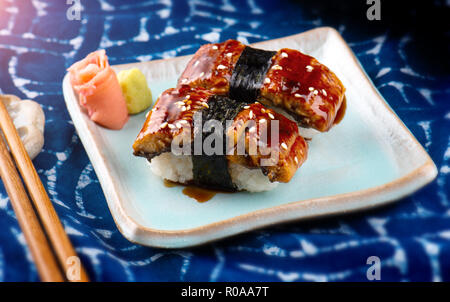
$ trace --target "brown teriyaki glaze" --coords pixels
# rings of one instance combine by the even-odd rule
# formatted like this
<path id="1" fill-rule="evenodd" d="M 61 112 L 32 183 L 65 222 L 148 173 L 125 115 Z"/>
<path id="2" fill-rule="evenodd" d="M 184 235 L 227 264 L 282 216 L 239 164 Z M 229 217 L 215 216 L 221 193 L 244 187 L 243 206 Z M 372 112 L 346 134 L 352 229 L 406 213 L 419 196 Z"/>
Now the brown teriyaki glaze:
<path id="1" fill-rule="evenodd" d="M 335 119 L 344 97 L 345 88 L 337 76 L 327 67 L 319 62 L 314 58 L 292 49 L 285 48 L 278 51 L 271 59 L 271 65 L 265 76 L 262 76 L 259 100 L 264 103 L 283 108 L 295 116 L 300 125 L 313 128 L 323 132 L 328 131 L 334 124 Z M 178 85 L 188 85 L 192 87 L 201 87 L 209 89 L 216 94 L 227 95 L 230 91 L 230 82 L 235 69 L 246 46 L 236 40 L 229 40 L 222 43 L 208 44 L 201 47 L 192 58 L 179 80 Z M 241 93 L 245 95 L 246 91 Z"/>
<path id="2" fill-rule="evenodd" d="M 336 115 L 336 117 L 334 121 L 334 125 L 336 125 L 340 123 L 344 117 L 346 112 L 347 106 L 347 101 L 345 96 L 344 95 L 344 99 Z"/>
<path id="3" fill-rule="evenodd" d="M 341 82 L 333 72 L 314 58 L 292 49 L 285 48 L 278 51 L 272 61 L 272 65 L 266 75 L 261 92 L 261 97 L 269 101 L 275 106 L 279 106 L 300 117 L 299 120 L 302 126 L 315 128 L 320 131 L 328 131 L 332 126 L 339 108 L 343 100 L 345 89 Z"/>
<path id="4" fill-rule="evenodd" d="M 165 179 L 164 180 L 163 182 L 165 187 L 171 188 L 175 187 L 180 186 L 184 187 L 182 191 L 183 194 L 189 197 L 194 199 L 198 202 L 202 203 L 211 200 L 216 194 L 221 193 L 234 193 L 232 192 L 215 190 L 202 188 L 194 185 L 188 185 L 182 184 Z"/>
<path id="5" fill-rule="evenodd" d="M 211 200 L 219 191 L 212 190 L 199 187 L 195 186 L 186 186 L 182 191 L 183 194 L 189 197 L 194 199 L 198 202 L 202 203 Z"/>
<path id="6" fill-rule="evenodd" d="M 163 182 L 164 186 L 170 188 L 175 187 L 179 185 L 181 185 L 177 183 L 166 179 L 164 179 Z"/>
<path id="7" fill-rule="evenodd" d="M 235 65 L 245 47 L 245 45 L 235 40 L 228 40 L 222 43 L 207 44 L 200 47 L 193 57 L 188 63 L 183 73 L 179 78 L 178 85 L 188 85 L 194 87 L 202 87 L 210 89 L 216 94 L 224 95 L 228 93 L 230 84 L 230 79 Z"/>
<path id="8" fill-rule="evenodd" d="M 260 168 L 270 181 L 285 182 L 289 182 L 297 170 L 307 158 L 308 147 L 304 139 L 300 135 L 298 129 L 297 124 L 280 114 L 264 106 L 257 101 L 244 107 L 244 110 L 238 113 L 230 127 L 227 131 L 227 136 L 232 139 L 234 143 L 232 152 L 228 152 L 227 158 L 229 162 L 245 166 L 248 168 Z M 243 135 L 244 136 L 245 146 L 245 155 L 240 155 L 236 154 L 236 145 Z M 278 128 L 278 138 L 272 142 L 272 128 L 275 121 L 278 125 L 274 129 Z M 272 154 L 278 154 L 269 165 L 262 165 L 262 160 L 270 161 Z M 250 152 L 253 145 L 256 152 Z M 271 144 L 276 142 L 276 146 Z"/>
<path id="9" fill-rule="evenodd" d="M 188 86 L 183 86 L 178 88 L 172 88 L 165 91 L 161 94 L 153 108 L 148 114 L 145 122 L 133 145 L 134 155 L 145 157 L 149 159 L 169 150 L 173 139 L 183 133 L 183 129 L 192 129 L 193 125 L 193 115 L 198 111 L 208 107 L 208 101 L 213 92 L 200 88 L 192 88 Z"/>

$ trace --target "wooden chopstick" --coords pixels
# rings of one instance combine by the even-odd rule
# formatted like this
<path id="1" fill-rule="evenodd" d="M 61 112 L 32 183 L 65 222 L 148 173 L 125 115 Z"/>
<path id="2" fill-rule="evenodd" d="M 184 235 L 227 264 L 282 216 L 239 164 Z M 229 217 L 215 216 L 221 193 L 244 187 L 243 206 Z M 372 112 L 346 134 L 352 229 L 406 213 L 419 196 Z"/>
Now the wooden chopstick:
<path id="1" fill-rule="evenodd" d="M 58 266 L 57 261 L 47 240 L 29 199 L 13 162 L 8 151 L 3 138 L 0 133 L 0 175 L 10 199 L 11 204 L 13 208 L 20 226 L 24 234 L 25 238 L 34 260 L 41 280 L 47 282 L 60 282 L 65 280 Z"/>
<path id="2" fill-rule="evenodd" d="M 4 134 L 18 169 L 25 183 L 38 215 L 55 253 L 58 259 L 59 264 L 67 275 L 77 269 L 77 276 L 80 276 L 76 280 L 70 279 L 68 281 L 89 281 L 88 276 L 71 243 L 60 221 L 52 204 L 36 171 L 33 164 L 26 151 L 11 118 L 8 113 L 4 104 L 0 100 L 0 127 Z M 74 259 L 79 260 L 74 262 Z"/>

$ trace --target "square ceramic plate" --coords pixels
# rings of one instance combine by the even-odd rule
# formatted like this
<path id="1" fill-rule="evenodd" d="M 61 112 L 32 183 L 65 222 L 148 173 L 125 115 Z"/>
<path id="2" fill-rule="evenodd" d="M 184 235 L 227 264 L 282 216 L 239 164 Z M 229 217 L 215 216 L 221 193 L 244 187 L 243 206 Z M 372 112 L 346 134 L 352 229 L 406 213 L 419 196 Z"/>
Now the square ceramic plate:
<path id="1" fill-rule="evenodd" d="M 288 184 L 281 184 L 273 191 L 261 193 L 250 193 L 218 194 L 207 203 L 199 203 L 181 193 L 182 187 L 169 188 L 163 185 L 163 181 L 151 172 L 146 160 L 132 155 L 132 144 L 145 119 L 145 113 L 133 116 L 121 131 L 112 131 L 98 126 L 82 113 L 66 75 L 63 84 L 65 101 L 75 126 L 98 176 L 111 212 L 118 227 L 125 237 L 134 242 L 155 247 L 178 248 L 192 246 L 262 227 L 289 221 L 366 209 L 391 202 L 414 192 L 434 179 L 437 174 L 436 166 L 426 152 L 383 99 L 367 76 L 352 52 L 338 32 L 330 28 L 319 28 L 301 34 L 255 44 L 259 48 L 274 50 L 286 47 L 296 49 L 315 57 L 336 73 L 347 89 L 347 112 L 345 118 L 329 132 L 315 136 L 310 143 L 309 158 Z M 173 86 L 191 56 L 170 59 L 115 66 L 116 71 L 136 67 L 145 73 L 155 99 L 163 90 Z"/>

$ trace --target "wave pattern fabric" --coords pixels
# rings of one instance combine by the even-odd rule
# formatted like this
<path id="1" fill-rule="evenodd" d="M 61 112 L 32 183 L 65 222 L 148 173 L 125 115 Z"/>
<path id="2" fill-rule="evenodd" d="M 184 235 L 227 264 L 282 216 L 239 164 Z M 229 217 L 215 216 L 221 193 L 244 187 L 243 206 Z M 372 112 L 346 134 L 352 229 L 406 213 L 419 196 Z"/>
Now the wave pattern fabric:
<path id="1" fill-rule="evenodd" d="M 36 168 L 75 247 L 93 280 L 102 281 L 367 281 L 368 257 L 377 256 L 381 261 L 381 281 L 450 281 L 450 135 L 450 81 L 448 63 L 448 34 L 436 32 L 429 36 L 423 29 L 399 22 L 387 26 L 383 18 L 390 18 L 388 5 L 382 7 L 382 21 L 367 21 L 365 0 L 348 5 L 326 1 L 254 1 L 222 0 L 208 1 L 150 0 L 146 1 L 80 0 L 80 20 L 67 20 L 69 5 L 64 1 L 38 0 L 0 0 L 0 93 L 33 99 L 42 104 L 46 116 L 45 147 L 34 161 Z M 320 26 L 333 26 L 343 35 L 378 89 L 432 157 L 439 169 L 439 175 L 434 182 L 415 194 L 395 204 L 367 212 L 300 223 L 292 223 L 256 231 L 194 249 L 164 250 L 139 246 L 127 241 L 118 231 L 110 214 L 97 177 L 71 122 L 63 100 L 61 82 L 67 68 L 98 48 L 105 48 L 112 64 L 167 58 L 194 53 L 201 44 L 235 39 L 248 43 L 294 34 Z M 0 188 L 0 281 L 38 281 L 38 276 L 4 188 Z M 448 11 L 447 1 L 434 1 L 435 6 L 426 8 L 438 12 Z M 414 9 L 406 6 L 400 11 L 405 17 Z"/>

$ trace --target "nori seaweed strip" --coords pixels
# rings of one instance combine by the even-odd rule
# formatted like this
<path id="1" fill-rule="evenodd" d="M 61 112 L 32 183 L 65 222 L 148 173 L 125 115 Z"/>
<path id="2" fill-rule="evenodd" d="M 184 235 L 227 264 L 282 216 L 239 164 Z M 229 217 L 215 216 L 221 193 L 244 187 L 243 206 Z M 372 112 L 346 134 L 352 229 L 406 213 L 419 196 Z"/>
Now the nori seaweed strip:
<path id="1" fill-rule="evenodd" d="M 227 120 L 233 120 L 235 117 L 243 108 L 247 104 L 242 102 L 231 99 L 224 96 L 213 95 L 208 101 L 209 109 L 202 109 L 202 130 L 207 121 L 213 119 L 222 123 L 223 132 L 222 133 L 222 154 L 220 155 L 215 154 L 211 155 L 206 155 L 202 149 L 202 155 L 194 155 L 194 144 L 192 144 L 193 180 L 194 184 L 209 188 L 231 191 L 235 191 L 236 189 L 231 179 L 228 168 L 228 162 L 226 158 L 226 140 L 225 136 Z M 205 139 L 211 135 L 215 135 L 213 130 L 208 132 L 203 132 L 202 139 L 202 146 Z M 194 130 L 195 136 L 198 132 Z"/>
<path id="2" fill-rule="evenodd" d="M 242 101 L 254 101 L 259 96 L 259 92 L 266 74 L 272 62 L 272 57 L 277 53 L 274 51 L 268 51 L 257 49 L 247 46 L 243 51 L 236 64 L 233 70 L 230 82 L 230 87 L 229 94 L 230 98 Z"/>

